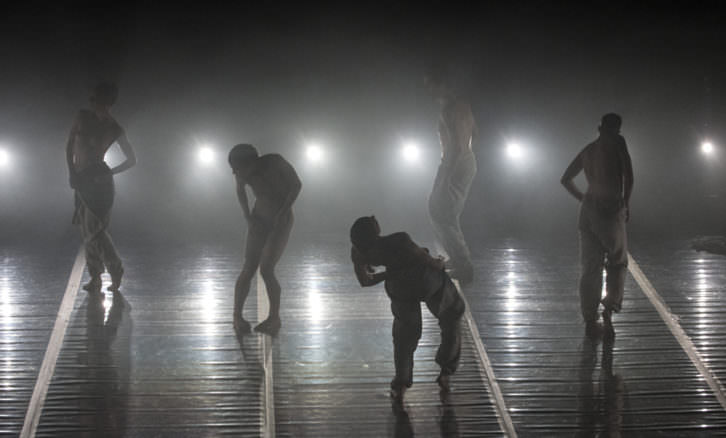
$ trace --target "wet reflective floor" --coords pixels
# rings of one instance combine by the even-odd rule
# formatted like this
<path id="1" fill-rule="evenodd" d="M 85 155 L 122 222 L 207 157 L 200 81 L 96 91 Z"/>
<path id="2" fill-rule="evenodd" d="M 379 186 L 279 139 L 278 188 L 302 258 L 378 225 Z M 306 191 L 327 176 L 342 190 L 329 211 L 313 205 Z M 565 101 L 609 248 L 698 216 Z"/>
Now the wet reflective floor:
<path id="1" fill-rule="evenodd" d="M 127 269 L 121 295 L 90 296 L 81 290 L 75 301 L 38 423 L 37 436 L 145 436 L 423 437 L 502 436 L 504 425 L 471 331 L 465 322 L 463 357 L 449 394 L 440 394 L 435 381 L 438 371 L 433 359 L 439 340 L 437 322 L 424 310 L 424 333 L 416 354 L 414 382 L 401 408 L 391 404 L 387 391 L 393 372 L 390 305 L 381 287 L 360 289 L 353 275 L 347 242 L 324 238 L 314 242 L 301 237 L 292 243 L 277 270 L 283 288 L 281 333 L 267 344 L 259 334 L 237 336 L 231 326 L 232 290 L 241 262 L 241 242 L 179 246 L 117 240 Z M 519 436 L 726 436 L 726 411 L 632 276 L 628 277 L 623 311 L 613 317 L 617 335 L 613 342 L 586 338 L 579 314 L 576 235 L 564 240 L 499 239 L 474 243 L 476 281 L 463 289 L 509 415 Z M 0 435 L 19 435 L 77 251 L 71 243 L 44 246 L 0 248 Z M 639 239 L 631 235 L 633 256 L 717 378 L 726 379 L 726 257 L 692 251 L 689 240 Z M 255 286 L 244 311 L 248 321 L 259 321 Z"/>

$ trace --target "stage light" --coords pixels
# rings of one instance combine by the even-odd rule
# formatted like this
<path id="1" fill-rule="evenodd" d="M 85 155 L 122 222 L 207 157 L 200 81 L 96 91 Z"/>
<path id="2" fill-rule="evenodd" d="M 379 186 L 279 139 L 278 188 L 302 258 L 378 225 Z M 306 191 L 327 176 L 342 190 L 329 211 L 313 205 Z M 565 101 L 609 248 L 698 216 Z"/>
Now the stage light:
<path id="1" fill-rule="evenodd" d="M 9 166 L 10 162 L 10 154 L 4 149 L 0 149 L 0 167 L 5 167 Z"/>
<path id="2" fill-rule="evenodd" d="M 709 141 L 703 141 L 701 145 L 701 150 L 704 154 L 709 155 L 713 153 L 714 152 L 714 148 L 713 144 Z"/>
<path id="3" fill-rule="evenodd" d="M 520 144 L 516 142 L 508 142 L 506 146 L 506 152 L 508 156 L 512 159 L 517 160 L 523 157 L 523 150 Z"/>
<path id="4" fill-rule="evenodd" d="M 401 153 L 404 160 L 408 163 L 412 164 L 417 162 L 420 160 L 421 152 L 417 144 L 413 142 L 407 142 L 402 146 Z"/>
<path id="5" fill-rule="evenodd" d="M 214 150 L 210 147 L 205 145 L 200 147 L 198 153 L 198 159 L 201 164 L 206 166 L 210 165 L 214 162 L 215 158 L 215 154 Z"/>
<path id="6" fill-rule="evenodd" d="M 321 163 L 324 158 L 324 154 L 323 150 L 319 145 L 315 144 L 309 144 L 306 149 L 306 156 L 308 160 L 313 163 Z"/>

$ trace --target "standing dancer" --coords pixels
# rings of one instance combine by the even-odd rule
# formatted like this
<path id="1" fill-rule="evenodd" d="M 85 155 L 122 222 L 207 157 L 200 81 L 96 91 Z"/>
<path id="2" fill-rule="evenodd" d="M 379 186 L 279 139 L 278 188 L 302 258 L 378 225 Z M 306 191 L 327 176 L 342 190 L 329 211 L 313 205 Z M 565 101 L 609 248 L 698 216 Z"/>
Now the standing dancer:
<path id="1" fill-rule="evenodd" d="M 110 107 L 115 103 L 118 93 L 116 85 L 111 83 L 101 83 L 96 86 L 90 100 L 92 109 L 83 109 L 78 112 L 69 136 L 66 149 L 67 163 L 70 175 L 70 185 L 75 191 L 75 199 L 76 207 L 73 219 L 74 224 L 80 225 L 86 254 L 87 267 L 91 280 L 82 287 L 87 291 L 94 293 L 100 292 L 102 284 L 101 275 L 107 268 L 113 282 L 107 289 L 111 291 L 118 291 L 124 271 L 120 258 L 107 231 L 115 193 L 113 175 L 127 170 L 136 164 L 135 153 L 122 128 L 110 114 Z M 105 154 L 114 142 L 118 143 L 126 158 L 124 162 L 112 169 L 104 161 Z"/>
<path id="2" fill-rule="evenodd" d="M 235 175 L 238 199 L 248 225 L 243 268 L 236 282 L 233 319 L 235 328 L 243 333 L 250 332 L 251 326 L 242 316 L 242 310 L 250 289 L 252 279 L 258 267 L 265 283 L 270 304 L 269 315 L 267 319 L 255 327 L 255 331 L 276 335 L 281 326 L 280 311 L 281 287 L 275 276 L 274 269 L 285 249 L 293 224 L 292 206 L 301 189 L 301 183 L 295 170 L 283 157 L 277 154 L 267 154 L 260 157 L 254 145 L 240 144 L 233 147 L 229 154 L 229 163 Z M 255 203 L 251 211 L 248 202 L 246 188 L 249 184 L 255 197 Z"/>
<path id="3" fill-rule="evenodd" d="M 609 336 L 614 335 L 611 318 L 612 312 L 620 312 L 628 261 L 626 223 L 629 219 L 629 202 L 633 187 L 633 169 L 625 140 L 620 134 L 622 119 L 618 114 L 610 113 L 603 116 L 599 128 L 599 138 L 585 147 L 574 159 L 561 178 L 561 184 L 581 203 L 579 221 L 581 273 L 579 289 L 582 316 L 586 323 L 586 332 L 592 336 L 598 333 L 598 306 L 602 303 L 605 334 Z M 581 192 L 573 180 L 583 169 L 588 183 L 586 194 Z M 601 299 L 603 266 L 607 274 L 605 298 Z"/>
<path id="4" fill-rule="evenodd" d="M 455 95 L 445 79 L 443 72 L 433 69 L 426 77 L 425 81 L 434 97 L 442 107 L 438 124 L 438 130 L 442 153 L 442 158 L 429 199 L 429 213 L 436 237 L 450 258 L 447 264 L 451 269 L 451 276 L 457 279 L 463 284 L 470 283 L 473 279 L 473 269 L 469 252 L 460 224 L 460 218 L 466 202 L 470 188 L 477 171 L 476 159 L 472 150 L 472 140 L 476 131 L 476 125 L 469 103 Z"/>

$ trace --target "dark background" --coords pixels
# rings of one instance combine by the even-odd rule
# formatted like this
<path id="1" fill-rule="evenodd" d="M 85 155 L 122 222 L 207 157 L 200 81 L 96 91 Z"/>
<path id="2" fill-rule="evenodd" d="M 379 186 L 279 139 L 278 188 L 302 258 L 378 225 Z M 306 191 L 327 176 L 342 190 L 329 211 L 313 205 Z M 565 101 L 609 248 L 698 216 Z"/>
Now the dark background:
<path id="1" fill-rule="evenodd" d="M 437 107 L 422 84 L 422 75 L 431 63 L 446 64 L 458 91 L 470 99 L 481 134 L 475 146 L 480 168 L 462 222 L 473 243 L 494 235 L 574 234 L 578 206 L 559 184 L 560 175 L 578 151 L 596 137 L 600 115 L 614 110 L 624 117 L 623 131 L 634 162 L 635 180 L 630 229 L 632 234 L 715 234 L 723 232 L 726 135 L 724 14 L 717 3 L 566 3 L 541 1 L 481 7 L 452 3 L 386 4 L 226 7 L 210 2 L 162 6 L 151 2 L 24 4 L 3 5 L 0 26 L 0 145 L 12 154 L 12 165 L 0 171 L 0 243 L 32 237 L 43 240 L 78 232 L 70 227 L 73 194 L 68 186 L 64 150 L 71 121 L 99 79 L 116 80 L 121 94 L 113 111 L 137 151 L 139 165 L 116 178 L 118 192 L 113 219 L 114 234 L 149 239 L 237 239 L 244 228 L 225 154 L 234 143 L 251 142 L 263 153 L 280 152 L 297 168 L 305 187 L 296 205 L 298 237 L 332 233 L 346 239 L 348 227 L 357 216 L 375 213 L 386 231 L 407 229 L 422 239 L 430 239 L 425 203 L 434 178 L 439 151 L 436 129 Z M 405 167 L 400 158 L 400 143 L 411 138 L 423 148 L 423 163 L 417 168 Z M 313 166 L 304 159 L 304 144 L 318 140 L 328 151 L 325 165 Z M 217 152 L 217 166 L 201 167 L 195 158 L 200 143 L 212 144 Z M 504 154 L 505 143 L 514 138 L 526 148 L 526 159 L 515 163 Z M 712 158 L 702 155 L 698 146 L 708 137 L 718 148 Z"/>

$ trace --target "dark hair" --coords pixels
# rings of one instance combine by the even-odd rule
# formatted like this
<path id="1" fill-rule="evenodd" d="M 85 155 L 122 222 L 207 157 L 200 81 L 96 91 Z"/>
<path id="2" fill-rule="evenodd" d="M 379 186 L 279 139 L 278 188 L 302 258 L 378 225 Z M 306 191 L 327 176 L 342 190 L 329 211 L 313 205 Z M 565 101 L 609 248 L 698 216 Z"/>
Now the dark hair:
<path id="1" fill-rule="evenodd" d="M 376 220 L 374 216 L 365 216 L 357 219 L 352 226 L 350 230 L 350 239 L 354 246 L 360 250 L 365 251 L 373 242 L 378 235 L 378 229 L 376 225 Z"/>
<path id="2" fill-rule="evenodd" d="M 258 152 L 255 147 L 250 144 L 238 144 L 232 148 L 228 156 L 228 161 L 230 165 L 233 169 L 241 167 L 252 159 L 256 159 L 258 156 Z"/>
<path id="3" fill-rule="evenodd" d="M 609 113 L 604 115 L 601 119 L 600 127 L 602 131 L 615 132 L 615 133 L 619 132 L 622 124 L 622 117 L 615 113 Z"/>
<path id="4" fill-rule="evenodd" d="M 98 104 L 111 106 L 116 102 L 118 95 L 118 88 L 115 83 L 109 82 L 100 82 L 94 87 L 93 93 L 91 97 L 91 101 Z"/>

